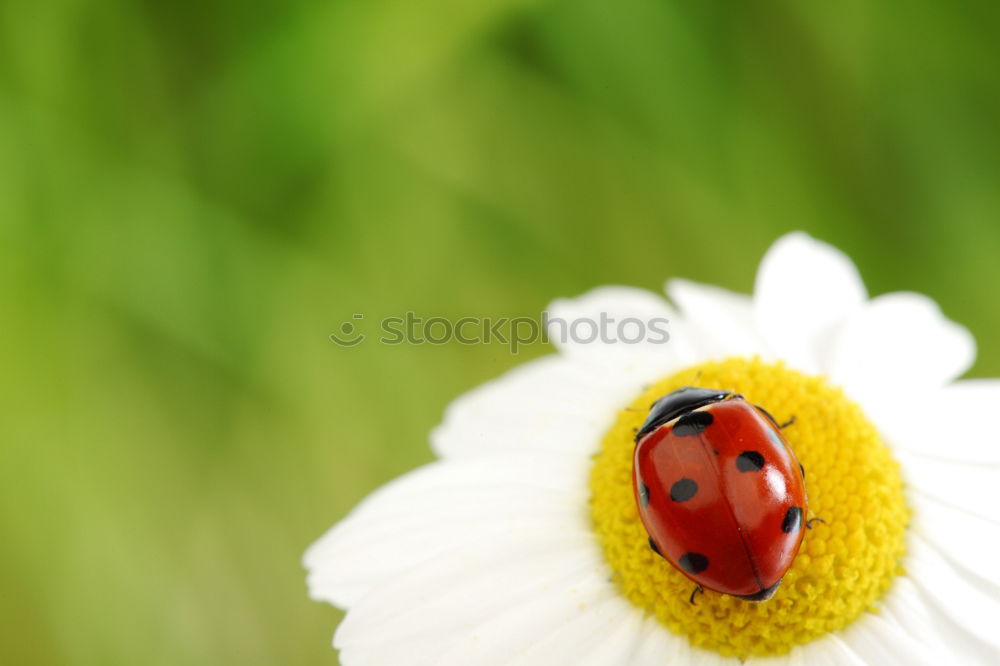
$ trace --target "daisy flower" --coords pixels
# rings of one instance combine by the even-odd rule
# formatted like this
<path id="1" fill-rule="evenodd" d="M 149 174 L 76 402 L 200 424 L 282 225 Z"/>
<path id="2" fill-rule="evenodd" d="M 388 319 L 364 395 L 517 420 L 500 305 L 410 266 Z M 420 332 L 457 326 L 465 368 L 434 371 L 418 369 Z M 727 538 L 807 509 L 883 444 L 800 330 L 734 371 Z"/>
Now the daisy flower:
<path id="1" fill-rule="evenodd" d="M 1000 402 L 1000 381 L 955 381 L 974 361 L 975 345 L 968 331 L 946 319 L 932 301 L 916 293 L 894 293 L 870 299 L 852 262 L 840 252 L 799 232 L 778 239 L 761 262 L 752 297 L 682 280 L 669 281 L 666 300 L 651 292 L 611 286 L 551 304 L 549 322 L 669 319 L 669 340 L 580 342 L 551 330 L 558 353 L 523 365 L 455 400 L 430 438 L 438 460 L 375 491 L 305 554 L 310 596 L 347 610 L 333 640 L 346 666 L 625 665 L 756 663 L 793 664 L 1000 664 L 1000 525 L 995 510 L 1000 494 L 1000 433 L 988 422 Z M 807 472 L 808 513 L 826 521 L 807 531 L 798 554 L 774 597 L 760 604 L 709 591 L 690 604 L 691 580 L 650 550 L 633 493 L 631 470 L 634 435 L 655 399 L 685 385 L 734 391 L 771 412 L 778 422 L 796 419 L 783 433 Z"/>

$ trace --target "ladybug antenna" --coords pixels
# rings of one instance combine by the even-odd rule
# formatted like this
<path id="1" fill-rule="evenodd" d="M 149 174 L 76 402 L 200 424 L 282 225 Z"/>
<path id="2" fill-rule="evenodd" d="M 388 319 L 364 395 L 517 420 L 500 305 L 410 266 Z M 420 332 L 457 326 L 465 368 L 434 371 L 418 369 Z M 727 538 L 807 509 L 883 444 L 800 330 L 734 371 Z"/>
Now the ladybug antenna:
<path id="1" fill-rule="evenodd" d="M 728 388 L 719 390 L 727 394 L 725 398 L 723 398 L 727 401 L 732 400 L 745 400 L 745 397 L 732 388 Z"/>

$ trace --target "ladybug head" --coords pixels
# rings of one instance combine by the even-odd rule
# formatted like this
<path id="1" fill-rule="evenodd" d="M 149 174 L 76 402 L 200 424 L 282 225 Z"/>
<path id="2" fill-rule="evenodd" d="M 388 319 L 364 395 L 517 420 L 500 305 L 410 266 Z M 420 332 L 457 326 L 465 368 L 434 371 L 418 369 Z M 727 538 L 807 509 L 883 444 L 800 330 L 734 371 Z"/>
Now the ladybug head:
<path id="1" fill-rule="evenodd" d="M 654 402 L 651 408 L 646 420 L 636 434 L 635 441 L 637 441 L 660 426 L 682 415 L 704 406 L 729 399 L 741 399 L 742 397 L 727 391 L 692 387 L 683 387 L 672 392 Z"/>

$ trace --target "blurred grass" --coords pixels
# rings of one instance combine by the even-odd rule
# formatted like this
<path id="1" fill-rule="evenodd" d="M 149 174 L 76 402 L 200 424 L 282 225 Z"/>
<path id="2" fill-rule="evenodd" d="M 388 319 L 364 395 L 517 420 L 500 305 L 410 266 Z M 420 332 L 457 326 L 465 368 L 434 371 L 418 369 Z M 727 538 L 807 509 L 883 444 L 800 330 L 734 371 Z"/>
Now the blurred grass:
<path id="1" fill-rule="evenodd" d="M 298 558 L 309 543 L 376 485 L 430 458 L 425 437 L 451 397 L 546 349 L 536 345 L 515 358 L 501 345 L 336 348 L 326 336 L 357 311 L 372 321 L 411 310 L 424 315 L 537 316 L 549 300 L 609 282 L 657 288 L 676 274 L 748 291 L 759 256 L 779 233 L 799 228 L 839 245 L 857 260 L 873 293 L 906 288 L 928 293 L 974 332 L 981 345 L 975 376 L 1000 375 L 1000 310 L 994 307 L 1000 269 L 999 9 L 994 3 L 752 3 L 715 5 L 647 0 L 554 2 L 524 0 L 393 2 L 148 2 L 52 0 L 0 5 L 0 534 L 0 664 L 334 664 L 328 641 L 338 613 L 307 600 Z"/>

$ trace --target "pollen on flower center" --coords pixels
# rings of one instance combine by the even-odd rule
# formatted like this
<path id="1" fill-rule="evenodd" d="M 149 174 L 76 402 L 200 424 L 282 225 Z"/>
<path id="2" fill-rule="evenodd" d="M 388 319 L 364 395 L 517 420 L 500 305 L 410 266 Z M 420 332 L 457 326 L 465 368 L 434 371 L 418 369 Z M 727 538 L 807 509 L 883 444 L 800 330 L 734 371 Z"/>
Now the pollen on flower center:
<path id="1" fill-rule="evenodd" d="M 695 366 L 654 384 L 621 413 L 604 439 L 591 471 L 591 512 L 595 531 L 624 595 L 695 645 L 729 656 L 779 655 L 830 632 L 841 629 L 875 606 L 901 572 L 909 510 L 904 499 L 900 468 L 861 409 L 824 380 L 756 360 L 732 359 Z M 770 412 L 779 423 L 796 419 L 783 433 L 806 471 L 808 518 L 821 517 L 825 522 L 806 532 L 801 548 L 774 598 L 759 604 L 706 590 L 691 604 L 692 582 L 650 549 L 648 536 L 640 520 L 632 486 L 632 457 L 635 434 L 655 400 L 685 385 L 733 391 Z"/>

